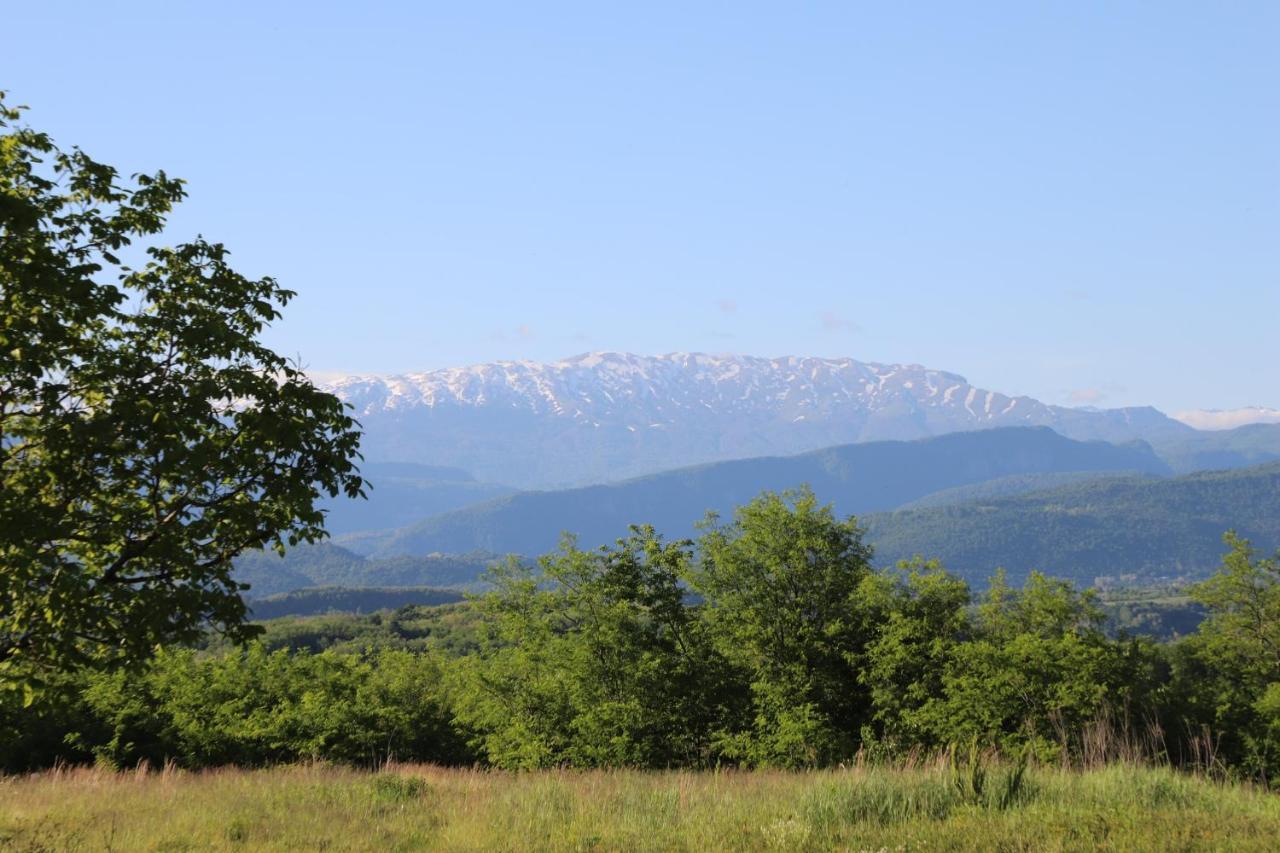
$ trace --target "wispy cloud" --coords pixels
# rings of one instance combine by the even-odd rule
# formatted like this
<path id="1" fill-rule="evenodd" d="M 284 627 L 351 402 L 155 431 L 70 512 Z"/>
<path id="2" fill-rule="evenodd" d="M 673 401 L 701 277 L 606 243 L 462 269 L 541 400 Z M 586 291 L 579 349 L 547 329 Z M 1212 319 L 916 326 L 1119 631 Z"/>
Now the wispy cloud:
<path id="1" fill-rule="evenodd" d="M 1080 388 L 1062 391 L 1062 395 L 1070 405 L 1097 406 L 1117 396 L 1123 396 L 1128 392 L 1124 386 L 1113 383 L 1106 383 L 1100 386 Z"/>
<path id="2" fill-rule="evenodd" d="M 528 324 L 522 324 L 512 329 L 500 329 L 496 330 L 491 334 L 491 338 L 495 341 L 522 340 L 531 340 L 536 336 L 534 331 Z"/>
<path id="3" fill-rule="evenodd" d="M 836 333 L 855 334 L 862 331 L 861 327 L 856 323 L 832 311 L 826 311 L 821 316 L 821 325 L 824 331 L 831 333 Z"/>
<path id="4" fill-rule="evenodd" d="M 1068 391 L 1066 396 L 1069 402 L 1074 405 L 1096 405 L 1106 400 L 1109 396 L 1109 393 L 1100 388 L 1083 388 Z"/>
<path id="5" fill-rule="evenodd" d="M 721 313 L 732 314 L 737 312 L 738 308 L 736 301 L 729 299 L 722 299 L 717 302 L 717 307 Z"/>

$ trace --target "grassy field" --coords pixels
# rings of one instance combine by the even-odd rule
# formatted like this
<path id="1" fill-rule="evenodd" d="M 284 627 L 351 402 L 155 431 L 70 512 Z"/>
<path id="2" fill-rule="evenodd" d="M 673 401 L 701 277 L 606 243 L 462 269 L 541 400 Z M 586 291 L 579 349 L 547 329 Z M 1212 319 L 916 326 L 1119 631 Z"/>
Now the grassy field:
<path id="1" fill-rule="evenodd" d="M 1031 768 L 1018 783 L 1015 768 L 991 768 L 979 785 L 968 772 L 956 775 L 942 765 L 912 769 L 859 769 L 803 773 L 763 772 L 546 772 L 517 774 L 402 765 L 375 773 L 316 766 L 250 771 L 117 773 L 95 769 L 76 769 L 0 779 L 0 848 L 16 850 L 728 850 L 1274 850 L 1280 835 L 1280 796 L 1244 787 L 1224 785 L 1164 769 L 1115 766 L 1083 773 Z"/>

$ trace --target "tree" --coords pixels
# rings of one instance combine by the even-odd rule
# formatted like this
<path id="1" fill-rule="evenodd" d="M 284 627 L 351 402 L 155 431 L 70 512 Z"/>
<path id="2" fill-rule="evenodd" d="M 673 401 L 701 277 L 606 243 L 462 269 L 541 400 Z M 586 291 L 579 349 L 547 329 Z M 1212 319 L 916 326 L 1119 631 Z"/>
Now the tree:
<path id="1" fill-rule="evenodd" d="M 1280 555 L 1270 558 L 1261 557 L 1249 541 L 1229 531 L 1224 538 L 1228 550 L 1217 573 L 1191 589 L 1192 597 L 1207 608 L 1208 614 L 1197 632 L 1183 644 L 1175 660 L 1175 695 L 1183 698 L 1183 713 L 1208 727 L 1220 740 L 1219 745 L 1226 758 L 1239 763 L 1246 772 L 1266 780 L 1280 770 Z"/>
<path id="2" fill-rule="evenodd" d="M 477 741 L 490 761 L 502 767 L 540 767 L 556 765 L 658 767 L 704 765 L 710 761 L 711 735 L 722 693 L 731 687 L 724 662 L 714 653 L 679 583 L 690 559 L 689 542 L 664 543 L 651 527 L 633 527 L 630 537 L 593 551 L 581 551 L 567 538 L 559 553 L 542 557 L 537 571 L 514 560 L 490 572 L 495 589 L 479 600 L 492 630 L 480 655 L 463 660 L 457 703 L 457 717 L 478 732 Z"/>
<path id="3" fill-rule="evenodd" d="M 1019 591 L 1008 586 L 1003 572 L 997 574 L 980 602 L 971 640 L 956 646 L 943 676 L 944 702 L 934 710 L 935 742 L 979 741 L 1011 749 L 1030 742 L 1046 759 L 1076 742 L 1086 725 L 1108 710 L 1122 712 L 1144 680 L 1136 677 L 1139 667 L 1128 659 L 1127 647 L 1109 641 L 1100 629 L 1104 618 L 1091 591 L 1078 592 L 1071 583 L 1032 572 Z"/>
<path id="4" fill-rule="evenodd" d="M 946 572 L 939 563 L 918 558 L 900 564 L 895 571 L 885 571 L 863 582 L 863 605 L 880 614 L 860 679 L 869 690 L 874 712 L 873 733 L 880 746 L 891 753 L 921 746 L 939 747 L 945 744 L 938 739 L 939 717 L 945 715 L 943 678 L 962 644 L 971 640 L 972 627 L 968 612 L 971 598 L 969 587 L 963 580 Z"/>
<path id="5" fill-rule="evenodd" d="M 723 655 L 749 675 L 752 719 L 747 726 L 726 732 L 722 746 L 731 755 L 754 765 L 805 766 L 830 763 L 852 755 L 862 726 L 869 722 L 870 699 L 859 677 L 876 618 L 863 604 L 859 586 L 871 575 L 871 553 L 854 518 L 838 520 L 829 505 L 821 506 L 809 488 L 783 494 L 765 493 L 736 511 L 731 523 L 717 526 L 713 519 L 700 541 L 701 560 L 691 578 L 693 588 L 702 595 L 704 616 Z"/>
<path id="6" fill-rule="evenodd" d="M 299 368 L 258 342 L 259 335 L 294 295 L 270 278 L 249 279 L 231 269 L 226 247 L 200 239 L 170 248 L 130 248 L 133 241 L 161 233 L 169 210 L 185 196 L 182 182 L 159 172 L 124 180 L 77 148 L 63 152 L 48 136 L 20 123 L 21 115 L 0 97 L 0 515 L 0 684 L 36 685 L 42 672 L 77 665 L 107 666 L 144 660 L 161 643 L 191 641 L 210 625 L 238 640 L 252 635 L 231 561 L 244 550 L 316 540 L 325 534 L 317 494 L 359 496 L 364 485 L 352 461 L 358 454 L 358 428 L 338 399 L 316 388 Z M 137 269 L 123 263 L 125 253 L 138 257 Z"/>

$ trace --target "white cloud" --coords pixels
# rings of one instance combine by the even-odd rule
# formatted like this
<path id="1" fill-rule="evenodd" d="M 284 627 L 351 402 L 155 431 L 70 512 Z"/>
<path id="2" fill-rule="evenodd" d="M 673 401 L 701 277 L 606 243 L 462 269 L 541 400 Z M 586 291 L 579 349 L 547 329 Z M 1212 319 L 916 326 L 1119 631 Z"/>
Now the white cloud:
<path id="1" fill-rule="evenodd" d="M 1098 388 L 1084 388 L 1069 391 L 1067 395 L 1069 402 L 1074 405 L 1096 405 L 1107 399 L 1108 393 L 1102 389 Z"/>
<path id="2" fill-rule="evenodd" d="M 857 324 L 832 311 L 827 311 L 822 314 L 821 319 L 822 327 L 825 331 L 835 333 L 857 333 L 861 331 L 861 327 Z"/>
<path id="3" fill-rule="evenodd" d="M 1224 430 L 1255 423 L 1280 423 L 1280 410 L 1261 407 L 1246 407 L 1241 409 L 1227 410 L 1191 410 L 1174 413 L 1172 417 L 1194 428 L 1204 430 Z"/>

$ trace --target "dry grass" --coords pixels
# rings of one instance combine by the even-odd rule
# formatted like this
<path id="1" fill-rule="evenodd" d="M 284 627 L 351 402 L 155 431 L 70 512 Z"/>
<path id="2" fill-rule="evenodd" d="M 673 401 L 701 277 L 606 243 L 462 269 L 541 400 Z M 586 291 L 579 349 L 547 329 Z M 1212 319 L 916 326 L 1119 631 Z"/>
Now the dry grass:
<path id="1" fill-rule="evenodd" d="M 547 772 L 518 774 L 412 766 L 389 767 L 377 773 L 318 766 L 241 771 L 115 773 L 97 769 L 71 769 L 0 780 L 0 847 L 16 850 L 810 850 L 1269 850 L 1280 836 L 1280 796 L 1157 768 L 1117 765 L 1083 772 L 1032 768 L 1009 797 L 1010 767 L 989 767 L 983 791 L 973 791 L 970 779 L 941 764 L 892 770 L 870 768 L 804 773 L 764 772 Z"/>

